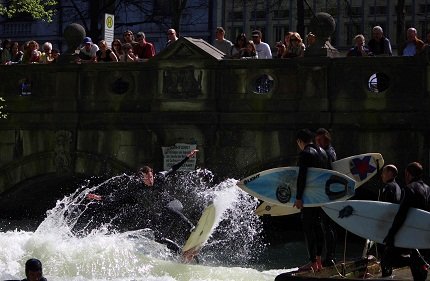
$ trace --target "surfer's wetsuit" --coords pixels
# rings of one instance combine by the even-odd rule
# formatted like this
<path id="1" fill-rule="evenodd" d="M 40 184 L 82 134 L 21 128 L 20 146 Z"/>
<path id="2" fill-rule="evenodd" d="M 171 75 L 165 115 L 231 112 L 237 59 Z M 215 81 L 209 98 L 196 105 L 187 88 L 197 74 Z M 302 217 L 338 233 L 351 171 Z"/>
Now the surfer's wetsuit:
<path id="1" fill-rule="evenodd" d="M 322 208 L 320 208 L 321 224 L 324 235 L 326 252 L 322 264 L 324 266 L 332 266 L 336 261 L 336 256 L 335 258 L 337 236 L 336 231 L 336 223 L 324 212 Z M 327 155 L 328 159 L 328 169 L 332 169 L 332 162 L 337 161 L 337 156 L 335 150 L 333 146 L 329 144 L 327 148 L 323 148 Z"/>
<path id="2" fill-rule="evenodd" d="M 309 258 L 311 262 L 316 262 L 316 256 L 321 256 L 324 236 L 321 225 L 320 212 L 320 207 L 305 207 L 301 209 L 301 217 L 308 250 Z M 304 149 L 300 152 L 298 161 L 299 171 L 297 182 L 297 191 L 296 200 L 301 200 L 304 192 L 307 174 L 307 169 L 311 167 L 328 169 L 330 165 L 326 152 L 318 146 L 312 143 L 310 143 L 304 147 Z"/>
<path id="3" fill-rule="evenodd" d="M 396 258 L 399 257 L 394 254 L 395 249 L 394 245 L 394 237 L 405 221 L 408 213 L 409 208 L 415 208 L 430 211 L 430 187 L 424 183 L 421 179 L 413 179 L 404 190 L 404 195 L 400 202 L 399 209 L 395 217 L 392 225 L 384 241 L 387 245 L 387 247 L 381 262 L 384 266 L 382 269 L 387 271 L 382 274 L 386 276 L 391 276 L 392 266 L 396 264 Z M 427 270 L 425 269 L 426 263 L 417 249 L 411 249 L 409 263 L 414 280 L 426 280 L 427 276 Z"/>
<path id="4" fill-rule="evenodd" d="M 401 189 L 397 182 L 393 178 L 391 181 L 386 183 L 382 189 L 379 197 L 379 201 L 394 203 L 399 203 L 401 198 Z"/>
<path id="5" fill-rule="evenodd" d="M 185 157 L 184 159 L 172 166 L 170 170 L 158 172 L 154 177 L 154 186 L 146 186 L 139 177 L 135 177 L 131 182 L 108 194 L 104 195 L 98 210 L 100 213 L 100 209 L 104 210 L 102 215 L 97 215 L 106 217 L 105 221 L 109 220 L 112 225 L 119 226 L 121 230 L 134 230 L 148 228 L 154 230 L 155 239 L 159 242 L 164 242 L 172 240 L 183 243 L 190 233 L 190 229 L 195 227 L 182 212 L 183 207 L 181 202 L 169 194 L 164 188 L 165 181 L 166 177 L 178 170 L 190 157 Z"/>

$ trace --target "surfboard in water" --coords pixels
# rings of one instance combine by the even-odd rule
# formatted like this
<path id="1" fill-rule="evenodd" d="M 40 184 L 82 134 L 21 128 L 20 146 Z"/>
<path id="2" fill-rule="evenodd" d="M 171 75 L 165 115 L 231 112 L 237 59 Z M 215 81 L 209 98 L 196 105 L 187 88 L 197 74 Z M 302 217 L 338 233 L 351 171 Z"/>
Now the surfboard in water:
<path id="1" fill-rule="evenodd" d="M 237 185 L 246 192 L 255 197 L 271 204 L 286 206 L 293 206 L 295 200 L 297 189 L 296 185 L 299 167 L 281 167 L 260 172 L 250 176 L 240 181 Z M 302 199 L 304 205 L 309 207 L 318 206 L 331 201 L 340 200 L 346 200 L 354 195 L 355 181 L 347 176 L 338 172 L 330 170 L 315 168 L 308 168 L 307 173 L 307 180 L 305 190 Z"/>
<path id="2" fill-rule="evenodd" d="M 323 209 L 331 219 L 347 230 L 361 237 L 366 238 L 379 243 L 382 243 L 388 232 L 400 205 L 391 203 L 375 201 L 357 200 L 351 200 L 342 202 L 333 202 L 322 206 Z M 430 248 L 430 213 L 419 209 L 411 208 L 404 223 L 395 236 L 394 245 L 398 247 L 417 249 L 426 249 Z"/>
<path id="3" fill-rule="evenodd" d="M 208 240 L 212 232 L 215 225 L 216 213 L 216 209 L 214 204 L 210 204 L 203 212 L 196 226 L 190 235 L 188 239 L 184 245 L 182 249 L 182 257 L 185 262 L 189 262 L 198 254 L 200 250 Z"/>
<path id="4" fill-rule="evenodd" d="M 344 174 L 352 178 L 356 181 L 356 188 L 357 188 L 365 183 L 377 174 L 379 170 L 381 170 L 384 164 L 384 159 L 380 153 L 366 153 L 343 158 L 332 163 L 333 170 Z M 264 202 L 258 206 L 255 213 L 260 216 L 264 215 L 277 216 L 282 216 L 295 214 L 301 212 L 298 209 L 285 206 L 281 206 Z"/>

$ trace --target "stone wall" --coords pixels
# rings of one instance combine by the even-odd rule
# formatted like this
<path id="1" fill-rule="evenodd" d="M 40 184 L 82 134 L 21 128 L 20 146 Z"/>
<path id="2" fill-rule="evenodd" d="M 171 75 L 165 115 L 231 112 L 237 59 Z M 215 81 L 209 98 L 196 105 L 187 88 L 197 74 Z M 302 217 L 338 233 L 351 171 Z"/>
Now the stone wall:
<path id="1" fill-rule="evenodd" d="M 402 169 L 409 162 L 417 160 L 424 164 L 428 176 L 429 162 L 429 137 L 430 119 L 428 66 L 426 62 L 417 58 L 387 57 L 361 58 L 306 58 L 286 60 L 219 60 L 198 51 L 193 45 L 184 42 L 180 46 L 144 63 L 0 66 L 0 95 L 6 99 L 8 118 L 0 120 L 0 194 L 8 194 L 12 189 L 30 184 L 38 177 L 58 178 L 65 175 L 110 175 L 133 171 L 140 164 L 149 163 L 157 169 L 162 167 L 161 146 L 168 146 L 180 142 L 197 144 L 200 150 L 197 160 L 198 167 L 207 167 L 221 177 L 239 178 L 259 170 L 280 165 L 294 165 L 297 153 L 295 134 L 298 128 L 308 127 L 312 129 L 323 127 L 331 129 L 339 158 L 366 152 L 381 152 L 387 162 L 395 163 Z M 387 88 L 378 94 L 369 90 L 369 80 L 374 73 L 378 73 L 380 87 Z M 22 96 L 21 83 L 31 84 L 31 95 Z"/>

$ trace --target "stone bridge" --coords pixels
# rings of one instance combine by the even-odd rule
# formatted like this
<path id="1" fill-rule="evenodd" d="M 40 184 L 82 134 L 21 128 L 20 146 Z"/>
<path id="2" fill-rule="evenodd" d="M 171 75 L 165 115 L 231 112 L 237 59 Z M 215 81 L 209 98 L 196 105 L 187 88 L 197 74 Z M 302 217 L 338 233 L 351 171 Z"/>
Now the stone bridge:
<path id="1" fill-rule="evenodd" d="M 340 158 L 367 152 L 381 152 L 387 162 L 396 163 L 402 170 L 408 162 L 419 161 L 424 164 L 427 177 L 429 173 L 430 138 L 429 74 L 427 57 L 385 57 L 339 58 L 316 57 L 281 60 L 225 60 L 218 51 L 202 40 L 182 38 L 151 60 L 141 63 L 30 65 L 0 66 L 0 96 L 5 99 L 7 119 L 0 119 L 0 215 L 39 213 L 53 206 L 56 200 L 76 189 L 76 184 L 85 178 L 130 173 L 140 164 L 149 163 L 157 169 L 162 169 L 163 159 L 161 147 L 181 143 L 196 144 L 198 148 L 197 166 L 209 168 L 218 176 L 240 178 L 258 170 L 281 165 L 294 165 L 297 153 L 295 137 L 297 129 L 325 127 L 331 130 L 335 147 Z M 39 208 L 29 208 L 35 202 L 41 203 Z"/>

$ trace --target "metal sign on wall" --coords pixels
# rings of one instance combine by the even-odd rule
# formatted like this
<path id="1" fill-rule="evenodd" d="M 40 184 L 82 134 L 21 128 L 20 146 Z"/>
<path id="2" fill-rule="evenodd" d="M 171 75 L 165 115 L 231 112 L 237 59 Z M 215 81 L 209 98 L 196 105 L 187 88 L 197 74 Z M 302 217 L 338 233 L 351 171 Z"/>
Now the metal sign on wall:
<path id="1" fill-rule="evenodd" d="M 195 144 L 176 143 L 175 145 L 168 147 L 162 147 L 163 157 L 164 158 L 163 167 L 164 170 L 168 170 L 175 164 L 183 160 L 185 156 L 193 150 L 198 146 Z M 194 171 L 196 164 L 196 157 L 192 157 L 183 165 L 181 167 L 178 171 Z"/>
<path id="2" fill-rule="evenodd" d="M 110 14 L 105 14 L 104 27 L 104 39 L 106 42 L 108 47 L 110 47 L 114 39 L 114 15 Z"/>

